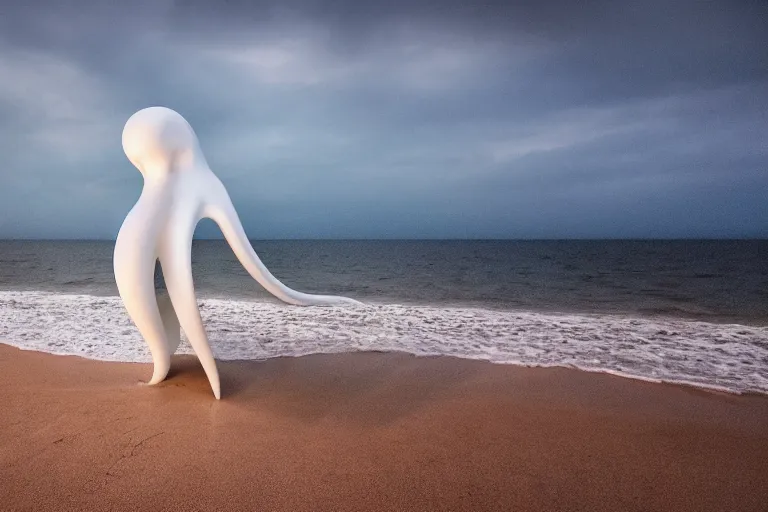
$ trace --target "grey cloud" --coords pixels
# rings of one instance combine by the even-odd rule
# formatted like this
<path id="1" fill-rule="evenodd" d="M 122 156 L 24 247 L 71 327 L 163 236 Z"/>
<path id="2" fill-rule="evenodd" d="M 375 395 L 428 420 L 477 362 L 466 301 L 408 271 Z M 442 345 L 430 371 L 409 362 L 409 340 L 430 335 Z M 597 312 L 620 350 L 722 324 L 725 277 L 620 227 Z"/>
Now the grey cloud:
<path id="1" fill-rule="evenodd" d="M 768 125 L 768 34 L 764 28 L 768 7 L 764 2 L 482 2 L 244 2 L 146 1 L 135 3 L 30 2 L 6 5 L 0 23 L 0 147 L 8 157 L 0 176 L 0 236 L 112 237 L 140 190 L 140 177 L 123 156 L 118 142 L 124 120 L 139 108 L 160 103 L 180 111 L 195 126 L 211 165 L 230 188 L 250 234 L 255 237 L 652 236 L 768 236 L 766 152 L 759 136 Z M 215 235 L 211 225 L 202 225 L 200 234 Z"/>

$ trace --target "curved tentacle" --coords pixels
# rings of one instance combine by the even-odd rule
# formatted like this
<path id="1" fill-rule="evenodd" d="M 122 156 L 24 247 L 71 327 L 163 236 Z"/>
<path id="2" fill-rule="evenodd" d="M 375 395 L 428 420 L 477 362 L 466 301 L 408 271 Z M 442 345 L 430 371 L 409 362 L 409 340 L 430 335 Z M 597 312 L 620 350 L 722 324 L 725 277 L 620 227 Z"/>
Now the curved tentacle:
<path id="1" fill-rule="evenodd" d="M 170 299 L 161 270 L 160 264 L 155 264 L 155 274 L 154 278 L 157 304 L 165 331 L 169 352 L 171 356 L 175 353 L 180 343 L 180 326 L 179 321 Z"/>
<path id="2" fill-rule="evenodd" d="M 167 231 L 167 237 L 162 243 L 160 249 L 160 261 L 170 299 L 181 327 L 186 335 L 206 374 L 216 399 L 221 398 L 220 380 L 215 360 L 202 321 L 196 300 L 192 276 L 191 259 L 191 245 L 194 226 L 174 225 Z"/>
<path id="3" fill-rule="evenodd" d="M 154 365 L 153 374 L 148 384 L 156 384 L 164 380 L 170 368 L 170 350 L 166 330 L 164 326 L 155 293 L 153 271 L 156 260 L 154 241 L 166 214 L 161 201 L 149 194 L 143 193 L 139 201 L 128 215 L 116 240 L 114 256 L 114 272 L 118 290 L 129 316 L 133 321 L 149 346 Z M 137 226 L 143 226 L 141 230 L 133 229 Z"/>
<path id="4" fill-rule="evenodd" d="M 157 290 L 156 298 L 161 319 L 164 327 L 169 354 L 172 356 L 177 350 L 181 340 L 180 335 L 180 323 L 172 304 L 169 296 L 166 291 L 161 291 Z"/>
<path id="5" fill-rule="evenodd" d="M 280 282 L 266 267 L 255 252 L 247 237 L 229 196 L 222 183 L 211 173 L 211 184 L 206 190 L 203 215 L 213 220 L 217 223 L 236 256 L 243 266 L 256 281 L 269 292 L 279 299 L 289 304 L 305 306 L 312 305 L 334 305 L 347 304 L 362 305 L 359 301 L 350 298 L 339 296 L 308 294 L 294 290 Z"/>
<path id="6" fill-rule="evenodd" d="M 153 361 L 154 367 L 152 376 L 148 384 L 153 385 L 163 381 L 167 375 L 170 368 L 170 358 L 171 352 L 168 345 L 166 334 L 150 279 L 142 279 L 138 276 L 131 278 L 124 278 L 118 277 L 118 288 L 129 316 L 133 321 L 149 346 Z"/>

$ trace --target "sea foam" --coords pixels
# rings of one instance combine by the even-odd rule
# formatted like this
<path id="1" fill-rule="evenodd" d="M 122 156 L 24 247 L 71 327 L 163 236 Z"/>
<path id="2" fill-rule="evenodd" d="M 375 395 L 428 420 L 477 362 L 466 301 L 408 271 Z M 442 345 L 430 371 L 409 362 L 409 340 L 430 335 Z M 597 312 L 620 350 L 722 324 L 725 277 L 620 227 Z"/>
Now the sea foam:
<path id="1" fill-rule="evenodd" d="M 442 355 L 529 366 L 564 366 L 655 381 L 675 382 L 739 393 L 748 391 L 768 393 L 768 327 L 618 315 L 590 314 L 561 314 L 475 308 L 380 304 L 363 307 L 296 307 L 273 302 L 205 299 L 198 301 L 215 356 L 222 360 L 266 359 L 275 357 L 358 351 L 399 351 L 421 356 Z M 119 298 L 37 292 L 0 291 L 0 340 L 19 348 L 106 361 L 151 362 L 151 355 L 137 330 L 128 317 Z M 192 353 L 190 346 L 183 340 L 178 353 Z"/>

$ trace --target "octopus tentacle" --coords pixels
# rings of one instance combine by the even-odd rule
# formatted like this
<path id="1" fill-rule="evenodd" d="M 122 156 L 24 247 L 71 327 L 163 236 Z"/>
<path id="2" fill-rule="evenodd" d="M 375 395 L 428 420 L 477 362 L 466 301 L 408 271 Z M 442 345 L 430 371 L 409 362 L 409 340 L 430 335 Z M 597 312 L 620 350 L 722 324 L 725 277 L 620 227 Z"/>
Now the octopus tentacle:
<path id="1" fill-rule="evenodd" d="M 178 226 L 170 236 L 168 243 L 164 243 L 161 250 L 160 259 L 169 295 L 180 325 L 202 365 L 216 398 L 220 399 L 220 380 L 213 353 L 210 346 L 202 321 L 196 299 L 192 277 L 191 258 L 191 244 L 194 225 L 190 226 Z"/>
<path id="2" fill-rule="evenodd" d="M 177 350 L 181 340 L 180 336 L 181 332 L 179 320 L 174 309 L 167 290 L 163 291 L 158 290 L 156 297 L 159 311 L 162 321 L 164 327 L 169 354 L 173 355 Z"/>
<path id="3" fill-rule="evenodd" d="M 164 380 L 170 368 L 170 358 L 171 352 L 166 331 L 155 294 L 154 283 L 149 270 L 144 268 L 148 265 L 133 265 L 116 257 L 115 272 L 118 289 L 129 316 L 133 321 L 149 347 L 154 365 L 153 374 L 148 384 L 156 384 Z"/>
<path id="4" fill-rule="evenodd" d="M 254 279 L 269 292 L 279 299 L 290 304 L 303 306 L 316 305 L 332 305 L 347 304 L 360 305 L 360 302 L 350 298 L 339 296 L 308 294 L 294 290 L 285 285 L 272 274 L 263 263 L 254 250 L 247 237 L 229 196 L 221 182 L 213 175 L 214 181 L 207 190 L 204 216 L 210 218 L 216 222 L 233 251 L 243 266 Z"/>

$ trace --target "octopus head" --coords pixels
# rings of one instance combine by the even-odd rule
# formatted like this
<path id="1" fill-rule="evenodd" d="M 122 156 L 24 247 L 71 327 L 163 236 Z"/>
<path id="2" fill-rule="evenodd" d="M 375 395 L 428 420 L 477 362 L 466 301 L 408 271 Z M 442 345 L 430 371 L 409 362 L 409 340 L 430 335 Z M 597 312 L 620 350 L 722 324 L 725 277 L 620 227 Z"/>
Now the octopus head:
<path id="1" fill-rule="evenodd" d="M 179 114 L 173 110 L 163 107 L 150 107 L 141 110 L 132 115 L 126 123 L 122 135 L 122 145 L 127 157 L 142 173 L 145 177 L 158 177 L 173 171 L 194 165 L 202 156 L 197 138 L 189 123 Z"/>

